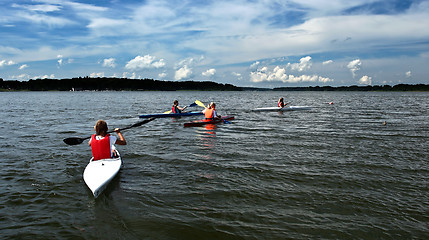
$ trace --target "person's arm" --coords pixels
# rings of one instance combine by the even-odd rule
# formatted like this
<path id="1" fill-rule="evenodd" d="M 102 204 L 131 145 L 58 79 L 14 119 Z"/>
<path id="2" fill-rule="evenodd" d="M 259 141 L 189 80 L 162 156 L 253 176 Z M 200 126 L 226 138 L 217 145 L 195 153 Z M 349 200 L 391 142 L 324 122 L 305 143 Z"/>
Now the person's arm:
<path id="1" fill-rule="evenodd" d="M 216 110 L 214 110 L 213 113 L 214 117 L 217 118 L 221 118 L 221 117 L 219 114 L 218 116 Z"/>
<path id="2" fill-rule="evenodd" d="M 122 145 L 126 145 L 127 143 L 125 139 L 119 129 L 120 128 L 116 128 L 114 131 L 116 132 L 119 138 L 119 139 L 116 140 L 115 144 Z"/>

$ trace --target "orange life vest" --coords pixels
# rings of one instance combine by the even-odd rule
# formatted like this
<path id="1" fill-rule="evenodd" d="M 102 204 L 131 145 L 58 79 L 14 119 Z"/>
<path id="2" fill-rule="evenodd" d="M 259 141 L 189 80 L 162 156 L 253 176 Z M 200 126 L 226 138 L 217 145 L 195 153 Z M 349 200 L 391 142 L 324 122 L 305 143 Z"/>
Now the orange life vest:
<path id="1" fill-rule="evenodd" d="M 111 158 L 111 154 L 109 134 L 106 135 L 103 139 L 97 140 L 95 136 L 97 135 L 93 134 L 91 137 L 91 148 L 94 160 L 94 161 L 97 160 Z"/>
<path id="2" fill-rule="evenodd" d="M 208 119 L 213 119 L 215 117 L 213 113 L 214 109 L 212 108 L 210 109 L 206 109 L 205 112 L 205 118 Z"/>

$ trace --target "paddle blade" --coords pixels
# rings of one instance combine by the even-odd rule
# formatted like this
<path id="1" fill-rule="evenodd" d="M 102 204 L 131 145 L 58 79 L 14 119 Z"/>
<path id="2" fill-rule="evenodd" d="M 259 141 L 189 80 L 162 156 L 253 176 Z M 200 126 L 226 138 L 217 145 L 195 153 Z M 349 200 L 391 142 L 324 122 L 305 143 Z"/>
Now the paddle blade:
<path id="1" fill-rule="evenodd" d="M 71 145 L 76 145 L 80 144 L 85 140 L 84 138 L 72 137 L 71 138 L 67 138 L 63 140 L 66 144 Z"/>
<path id="2" fill-rule="evenodd" d="M 194 103 L 191 104 L 187 107 L 193 107 L 198 105 L 194 102 Z"/>
<path id="3" fill-rule="evenodd" d="M 199 106 L 205 108 L 207 107 L 201 102 L 202 101 L 197 100 L 194 102 Z"/>
<path id="4" fill-rule="evenodd" d="M 164 114 L 169 114 L 173 111 L 171 110 L 164 112 Z"/>

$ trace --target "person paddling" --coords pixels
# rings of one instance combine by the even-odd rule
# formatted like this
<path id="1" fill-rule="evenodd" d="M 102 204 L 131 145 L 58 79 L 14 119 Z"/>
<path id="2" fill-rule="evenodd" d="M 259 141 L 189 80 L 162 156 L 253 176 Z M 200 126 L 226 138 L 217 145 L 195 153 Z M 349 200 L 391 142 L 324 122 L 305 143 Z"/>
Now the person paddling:
<path id="1" fill-rule="evenodd" d="M 278 101 L 278 107 L 279 107 L 283 108 L 284 106 L 284 100 L 282 96 Z"/>
<path id="2" fill-rule="evenodd" d="M 282 96 L 278 101 L 278 107 L 284 108 L 288 103 L 285 104 L 284 102 L 284 98 Z"/>
<path id="3" fill-rule="evenodd" d="M 172 113 L 183 113 L 181 112 L 187 108 L 187 106 L 183 107 L 184 108 L 179 107 L 179 104 L 178 100 L 175 100 L 172 107 Z"/>
<path id="4" fill-rule="evenodd" d="M 98 120 L 94 128 L 97 133 L 92 135 L 88 143 L 91 148 L 94 160 L 94 161 L 104 159 L 115 157 L 114 144 L 122 145 L 126 145 L 127 143 L 121 132 L 119 128 L 114 129 L 120 139 L 107 133 L 108 129 L 107 123 L 103 120 Z"/>
<path id="5" fill-rule="evenodd" d="M 204 113 L 206 121 L 207 120 L 211 120 L 217 118 L 221 118 L 221 116 L 218 116 L 215 109 L 216 104 L 213 102 L 211 102 L 208 107 L 209 108 L 204 109 L 202 112 Z"/>

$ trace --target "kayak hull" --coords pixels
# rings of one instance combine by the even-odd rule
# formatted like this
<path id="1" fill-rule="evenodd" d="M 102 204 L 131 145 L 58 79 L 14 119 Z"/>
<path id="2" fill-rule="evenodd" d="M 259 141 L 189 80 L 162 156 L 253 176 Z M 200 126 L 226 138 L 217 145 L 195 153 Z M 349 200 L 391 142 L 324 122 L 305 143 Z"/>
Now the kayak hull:
<path id="1" fill-rule="evenodd" d="M 115 150 L 117 154 L 118 158 L 101 159 L 94 162 L 92 157 L 90 161 L 86 167 L 83 174 L 83 178 L 86 184 L 92 192 L 96 199 L 105 189 L 110 182 L 116 175 L 119 171 L 122 165 L 122 160 L 117 150 Z"/>
<path id="2" fill-rule="evenodd" d="M 305 110 L 309 110 L 312 108 L 308 106 L 290 106 L 288 107 L 283 107 L 285 108 L 277 107 L 273 107 L 257 108 L 252 110 L 252 111 L 259 112 L 270 112 L 287 111 L 294 111 Z"/>
<path id="3" fill-rule="evenodd" d="M 194 111 L 194 112 L 176 113 L 166 113 L 154 114 L 140 115 L 139 118 L 149 118 L 153 117 L 158 118 L 175 117 L 189 116 L 202 115 L 204 114 L 200 111 Z"/>
<path id="4" fill-rule="evenodd" d="M 198 120 L 190 122 L 184 123 L 184 127 L 193 127 L 202 126 L 208 124 L 214 124 L 221 123 L 225 121 L 232 120 L 234 119 L 234 116 L 222 116 L 221 119 L 205 120 L 207 119 L 202 120 Z"/>

